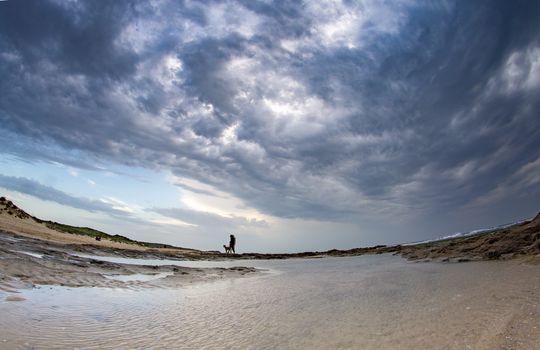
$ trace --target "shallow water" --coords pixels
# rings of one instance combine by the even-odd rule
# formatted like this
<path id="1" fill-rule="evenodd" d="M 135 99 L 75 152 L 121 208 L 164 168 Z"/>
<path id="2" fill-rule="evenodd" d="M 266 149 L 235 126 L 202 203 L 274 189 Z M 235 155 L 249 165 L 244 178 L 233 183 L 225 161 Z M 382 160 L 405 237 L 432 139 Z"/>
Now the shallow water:
<path id="1" fill-rule="evenodd" d="M 14 252 L 20 253 L 31 256 L 37 258 L 43 258 L 43 254 L 41 254 L 25 251 L 16 251 Z"/>
<path id="2" fill-rule="evenodd" d="M 106 278 L 125 282 L 136 281 L 146 282 L 158 279 L 165 278 L 174 274 L 173 272 L 163 272 L 165 273 L 149 274 L 132 274 L 128 275 L 122 274 L 104 274 L 103 276 Z"/>
<path id="3" fill-rule="evenodd" d="M 410 348 L 411 344 L 424 348 L 467 348 L 469 339 L 476 335 L 463 329 L 452 330 L 452 325 L 443 324 L 442 311 L 455 304 L 465 312 L 467 304 L 459 303 L 480 278 L 491 278 L 498 273 L 498 265 L 486 263 L 456 264 L 421 264 L 409 263 L 399 258 L 385 255 L 341 258 L 307 259 L 275 261 L 255 261 L 249 265 L 280 272 L 252 277 L 195 284 L 177 289 L 126 290 L 122 289 L 45 287 L 21 291 L 25 301 L 17 302 L 0 301 L 0 348 L 73 348 L 96 349 L 143 348 L 206 349 L 361 348 L 365 349 Z M 427 346 L 436 331 L 449 338 L 436 337 L 442 346 Z M 488 318 L 475 314 L 483 326 Z M 475 322 L 467 324 L 466 328 L 474 328 Z M 447 344 L 458 340 L 454 347 Z"/>
<path id="4" fill-rule="evenodd" d="M 11 237 L 6 237 L 0 236 L 0 240 L 2 240 L 10 242 L 16 242 L 23 241 L 23 239 Z"/>
<path id="5" fill-rule="evenodd" d="M 80 254 L 72 254 L 74 256 L 108 262 L 135 265 L 158 266 L 172 265 L 177 266 L 199 268 L 229 267 L 246 266 L 253 266 L 257 264 L 259 260 L 220 260 L 218 261 L 214 260 L 210 261 L 204 260 L 183 260 L 161 259 L 153 259 L 131 258 L 107 256 Z"/>

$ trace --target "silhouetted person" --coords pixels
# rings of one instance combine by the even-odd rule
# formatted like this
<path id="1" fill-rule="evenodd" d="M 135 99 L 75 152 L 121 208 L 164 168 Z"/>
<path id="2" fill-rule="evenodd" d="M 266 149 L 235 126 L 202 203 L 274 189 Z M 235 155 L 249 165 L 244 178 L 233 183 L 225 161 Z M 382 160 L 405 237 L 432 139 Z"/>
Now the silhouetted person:
<path id="1" fill-rule="evenodd" d="M 235 246 L 236 240 L 235 236 L 231 234 L 230 237 L 230 241 L 229 246 L 231 251 L 235 254 Z"/>

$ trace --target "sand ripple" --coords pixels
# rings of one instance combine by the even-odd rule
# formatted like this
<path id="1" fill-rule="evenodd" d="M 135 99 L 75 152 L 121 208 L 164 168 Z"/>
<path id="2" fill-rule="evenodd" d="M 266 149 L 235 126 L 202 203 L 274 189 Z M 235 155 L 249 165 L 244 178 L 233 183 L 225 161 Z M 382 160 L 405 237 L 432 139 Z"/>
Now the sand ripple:
<path id="1" fill-rule="evenodd" d="M 71 288 L 47 287 L 23 291 L 26 301 L 16 303 L 0 302 L 0 339 L 6 339 L 7 348 L 44 348 L 116 349 L 120 348 L 231 349 L 330 349 L 540 349 L 540 304 L 538 267 L 514 262 L 490 262 L 459 264 L 424 264 L 406 263 L 396 258 L 379 256 L 302 261 L 267 262 L 260 266 L 272 268 L 283 272 L 244 279 L 226 280 L 176 289 L 147 289 L 135 290 L 100 288 Z"/>

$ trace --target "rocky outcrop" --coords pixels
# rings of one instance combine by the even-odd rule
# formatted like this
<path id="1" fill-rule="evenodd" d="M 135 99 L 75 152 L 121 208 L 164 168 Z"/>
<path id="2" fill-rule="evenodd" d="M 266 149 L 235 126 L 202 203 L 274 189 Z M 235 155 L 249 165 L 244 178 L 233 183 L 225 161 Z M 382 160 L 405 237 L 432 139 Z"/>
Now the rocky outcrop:
<path id="1" fill-rule="evenodd" d="M 520 256 L 530 256 L 540 254 L 540 213 L 533 220 L 502 229 L 463 238 L 459 238 L 433 242 L 406 247 L 402 251 L 403 256 L 413 260 L 420 259 L 429 259 L 459 261 L 478 260 L 490 260 L 507 259 Z"/>
<path id="2" fill-rule="evenodd" d="M 8 215 L 16 217 L 20 219 L 27 219 L 32 217 L 27 213 L 21 209 L 16 206 L 12 201 L 8 200 L 4 197 L 0 197 L 0 214 L 3 215 Z"/>

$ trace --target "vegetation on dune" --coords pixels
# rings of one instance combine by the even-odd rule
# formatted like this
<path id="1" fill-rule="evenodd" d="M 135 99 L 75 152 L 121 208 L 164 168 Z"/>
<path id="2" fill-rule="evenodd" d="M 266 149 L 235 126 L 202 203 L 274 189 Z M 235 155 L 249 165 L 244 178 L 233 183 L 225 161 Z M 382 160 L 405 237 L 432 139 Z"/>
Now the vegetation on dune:
<path id="1" fill-rule="evenodd" d="M 137 245 L 152 248 L 178 248 L 171 245 L 158 243 L 142 242 L 131 239 L 121 235 L 111 235 L 101 231 L 86 227 L 80 227 L 72 226 L 51 221 L 46 221 L 30 215 L 16 206 L 13 202 L 2 196 L 0 199 L 0 214 L 5 211 L 8 215 L 23 219 L 27 219 L 31 218 L 36 222 L 44 224 L 49 228 L 60 232 L 79 235 L 89 236 L 97 239 L 95 240 L 105 239 L 116 242 Z"/>
<path id="2" fill-rule="evenodd" d="M 178 248 L 171 245 L 156 243 L 144 242 L 133 240 L 127 237 L 120 235 L 111 235 L 101 231 L 86 227 L 80 227 L 72 226 L 51 221 L 45 221 L 34 218 L 38 221 L 45 224 L 48 227 L 54 230 L 66 233 L 79 235 L 83 235 L 92 237 L 96 238 L 97 237 L 120 243 L 133 244 L 151 248 Z"/>
<path id="3" fill-rule="evenodd" d="M 8 200 L 4 197 L 0 197 L 0 213 L 5 212 L 10 216 L 14 216 L 21 219 L 26 219 L 30 217 L 27 213 L 19 209 L 12 201 Z"/>

